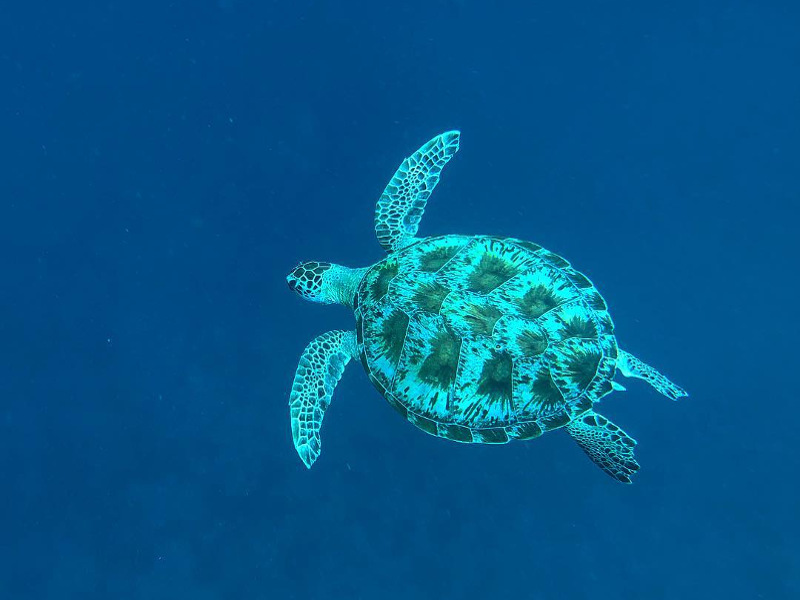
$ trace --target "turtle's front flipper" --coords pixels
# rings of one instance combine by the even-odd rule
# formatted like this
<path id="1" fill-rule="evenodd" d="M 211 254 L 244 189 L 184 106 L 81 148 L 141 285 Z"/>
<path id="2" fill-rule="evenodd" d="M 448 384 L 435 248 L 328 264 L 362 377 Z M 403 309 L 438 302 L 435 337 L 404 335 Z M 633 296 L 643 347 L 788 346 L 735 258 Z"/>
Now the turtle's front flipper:
<path id="1" fill-rule="evenodd" d="M 324 414 L 330 403 L 334 389 L 342 375 L 347 364 L 356 353 L 356 336 L 354 332 L 342 331 L 331 331 L 317 337 L 306 347 L 299 361 L 290 396 L 290 405 L 291 427 L 295 448 L 306 466 L 310 468 L 321 452 L 320 430 Z"/>
<path id="2" fill-rule="evenodd" d="M 415 236 L 428 199 L 439 180 L 442 169 L 459 148 L 460 133 L 456 131 L 449 131 L 430 140 L 409 157 L 404 160 L 385 189 L 376 206 L 375 228 L 379 242 L 387 252 L 392 252 L 407 245 Z"/>
<path id="3" fill-rule="evenodd" d="M 687 392 L 672 382 L 652 367 L 643 362 L 629 353 L 619 349 L 617 360 L 617 367 L 622 374 L 626 377 L 632 377 L 642 379 L 646 381 L 659 392 L 664 395 L 673 400 L 688 396 Z"/>
<path id="4" fill-rule="evenodd" d="M 588 411 L 568 424 L 566 428 L 568 432 L 595 464 L 612 477 L 623 483 L 631 483 L 631 477 L 640 467 L 634 457 L 634 448 L 637 442 L 608 419 L 592 411 Z"/>

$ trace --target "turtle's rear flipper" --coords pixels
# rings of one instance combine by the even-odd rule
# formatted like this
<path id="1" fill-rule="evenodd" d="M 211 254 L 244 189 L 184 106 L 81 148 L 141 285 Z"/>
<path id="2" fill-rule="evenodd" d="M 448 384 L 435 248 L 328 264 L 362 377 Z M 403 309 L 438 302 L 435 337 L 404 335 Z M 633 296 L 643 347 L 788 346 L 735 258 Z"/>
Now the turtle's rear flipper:
<path id="1" fill-rule="evenodd" d="M 617 361 L 617 366 L 621 373 L 626 377 L 632 377 L 642 379 L 646 381 L 659 392 L 664 395 L 673 400 L 688 396 L 687 392 L 672 382 L 652 367 L 643 362 L 629 353 L 619 349 Z"/>
<path id="2" fill-rule="evenodd" d="M 305 349 L 298 364 L 290 396 L 290 407 L 291 427 L 295 448 L 305 465 L 310 468 L 321 452 L 320 429 L 325 412 L 329 406 L 334 389 L 342 375 L 347 364 L 356 352 L 356 337 L 354 332 L 340 331 L 330 331 L 315 338 Z"/>
<path id="3" fill-rule="evenodd" d="M 634 448 L 637 442 L 608 419 L 592 411 L 588 411 L 566 426 L 568 432 L 594 463 L 609 475 L 621 482 L 631 483 L 631 477 L 640 467 L 634 457 Z"/>

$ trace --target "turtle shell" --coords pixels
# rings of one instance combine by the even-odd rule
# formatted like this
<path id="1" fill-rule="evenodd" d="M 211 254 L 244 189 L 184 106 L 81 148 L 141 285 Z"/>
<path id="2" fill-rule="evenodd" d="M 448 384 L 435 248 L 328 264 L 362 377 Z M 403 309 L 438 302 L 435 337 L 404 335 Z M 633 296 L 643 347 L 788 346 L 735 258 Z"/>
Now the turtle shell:
<path id="1" fill-rule="evenodd" d="M 505 443 L 510 439 L 529 439 L 563 425 L 592 407 L 593 403 L 612 390 L 617 352 L 612 323 L 605 302 L 591 282 L 564 259 L 532 243 L 509 238 L 449 235 L 424 239 L 393 254 L 370 268 L 361 280 L 354 299 L 359 354 L 369 378 L 390 404 L 416 426 L 431 434 L 461 442 Z"/>

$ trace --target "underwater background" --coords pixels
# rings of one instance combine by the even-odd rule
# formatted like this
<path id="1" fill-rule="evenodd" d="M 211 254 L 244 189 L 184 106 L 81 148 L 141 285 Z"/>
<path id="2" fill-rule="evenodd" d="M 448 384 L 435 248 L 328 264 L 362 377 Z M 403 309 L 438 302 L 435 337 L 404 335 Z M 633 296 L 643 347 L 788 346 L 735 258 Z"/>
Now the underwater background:
<path id="1" fill-rule="evenodd" d="M 784 1 L 485 3 L 464 0 L 387 2 L 212 0 L 83 2 L 4 3 L 0 8 L 0 583 L 1 599 L 221 599 L 676 598 L 777 599 L 800 597 L 797 266 L 800 187 L 800 4 Z M 384 256 L 373 231 L 374 203 L 404 157 L 442 130 L 461 129 L 461 150 L 447 167 L 426 211 L 420 234 L 487 233 L 528 239 L 564 256 L 594 281 L 609 303 L 620 343 L 688 390 L 691 396 L 673 404 L 639 380 L 605 399 L 600 409 L 638 440 L 639 473 L 630 487 L 607 478 L 563 432 L 502 446 L 460 445 L 425 435 L 397 415 L 372 387 L 357 361 L 346 370 L 324 422 L 322 457 L 308 472 L 293 449 L 287 403 L 295 366 L 306 343 L 323 331 L 353 327 L 347 308 L 307 304 L 286 289 L 285 274 L 302 259 L 365 267 Z"/>

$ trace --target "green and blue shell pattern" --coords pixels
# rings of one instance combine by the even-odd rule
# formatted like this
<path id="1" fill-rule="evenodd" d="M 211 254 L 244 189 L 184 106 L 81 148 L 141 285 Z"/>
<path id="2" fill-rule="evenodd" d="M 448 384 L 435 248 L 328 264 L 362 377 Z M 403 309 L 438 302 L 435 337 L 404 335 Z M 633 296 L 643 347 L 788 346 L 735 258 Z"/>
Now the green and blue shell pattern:
<path id="1" fill-rule="evenodd" d="M 611 391 L 618 349 L 605 301 L 589 280 L 564 259 L 532 243 L 509 238 L 447 235 L 424 239 L 389 256 L 369 269 L 359 285 L 354 303 L 359 355 L 371 381 L 397 411 L 418 427 L 431 434 L 461 442 L 504 443 L 512 439 L 532 439 L 543 432 L 563 426 L 592 407 L 593 403 Z"/>

